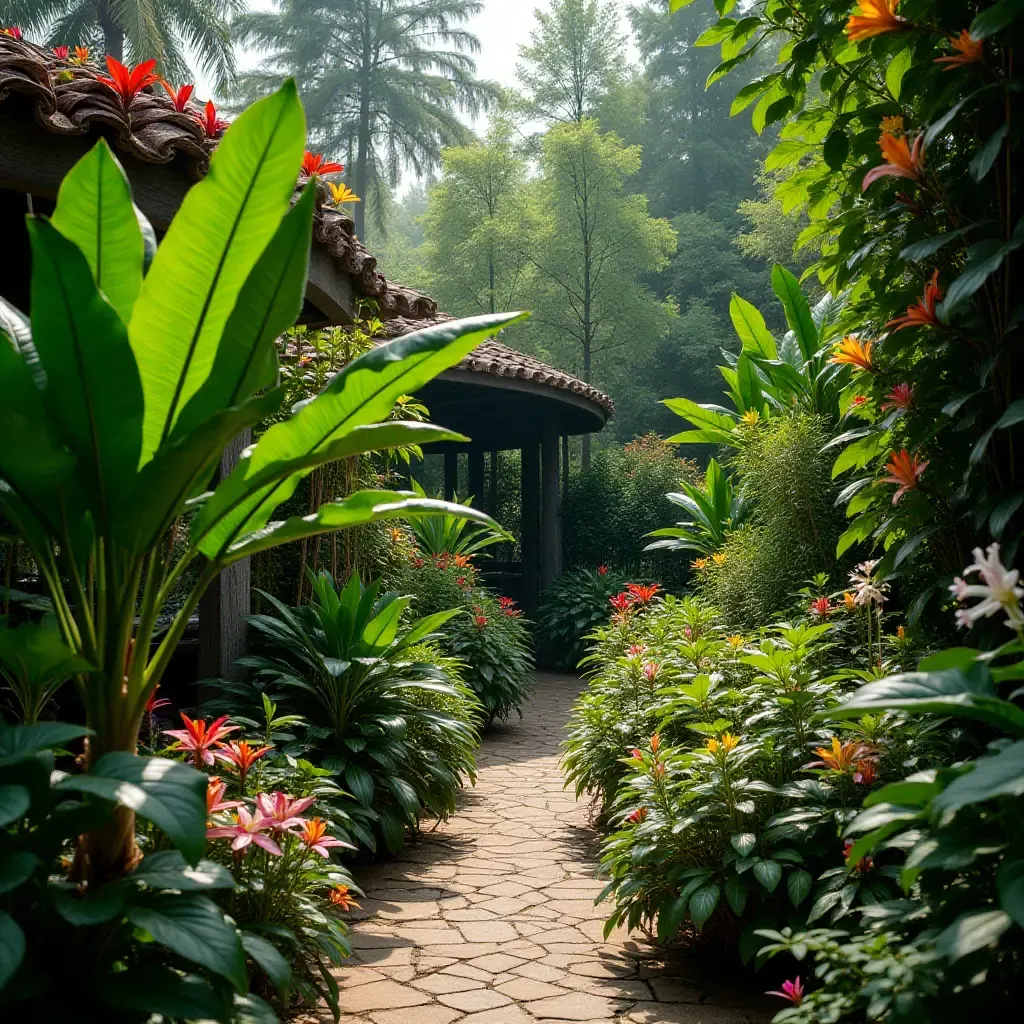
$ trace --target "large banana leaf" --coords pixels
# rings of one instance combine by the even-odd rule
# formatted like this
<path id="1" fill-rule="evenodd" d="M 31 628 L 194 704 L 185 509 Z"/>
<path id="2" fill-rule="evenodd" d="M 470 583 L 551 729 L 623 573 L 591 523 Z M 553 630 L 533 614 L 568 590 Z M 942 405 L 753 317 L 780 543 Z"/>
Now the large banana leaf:
<path id="1" fill-rule="evenodd" d="M 283 220 L 295 186 L 305 141 L 305 118 L 291 79 L 279 91 L 249 107 L 232 126 L 215 150 L 207 176 L 189 191 L 160 246 L 137 299 L 128 329 L 141 376 L 146 399 L 141 462 L 149 461 L 171 431 L 184 406 L 209 378 L 242 287 Z"/>

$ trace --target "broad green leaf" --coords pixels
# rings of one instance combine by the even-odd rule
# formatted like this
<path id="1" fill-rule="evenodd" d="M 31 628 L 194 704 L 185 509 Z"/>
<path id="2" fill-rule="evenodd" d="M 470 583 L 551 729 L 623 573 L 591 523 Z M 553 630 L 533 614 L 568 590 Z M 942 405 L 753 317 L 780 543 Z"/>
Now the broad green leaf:
<path id="1" fill-rule="evenodd" d="M 95 892 L 83 894 L 74 884 L 62 880 L 51 882 L 48 888 L 48 896 L 55 911 L 66 921 L 76 927 L 92 926 L 109 922 L 123 913 L 125 901 L 125 888 L 116 883 L 104 886 Z"/>
<path id="2" fill-rule="evenodd" d="M 700 932 L 717 905 L 721 894 L 720 886 L 712 883 L 701 886 L 691 896 L 689 902 L 689 913 L 695 927 Z"/>
<path id="3" fill-rule="evenodd" d="M 787 880 L 787 889 L 790 900 L 794 907 L 798 907 L 809 894 L 812 886 L 812 877 L 809 872 L 803 869 L 799 869 L 790 873 Z"/>
<path id="4" fill-rule="evenodd" d="M 724 885 L 724 893 L 730 908 L 737 917 L 742 916 L 749 894 L 749 888 L 745 881 L 738 875 L 730 875 Z"/>
<path id="5" fill-rule="evenodd" d="M 814 322 L 808 302 L 793 274 L 777 262 L 773 267 L 771 278 L 773 290 L 783 306 L 788 325 L 794 333 L 805 361 L 810 359 L 816 354 L 819 344 L 819 334 Z"/>
<path id="6" fill-rule="evenodd" d="M 223 866 L 208 860 L 203 860 L 191 867 L 178 849 L 147 854 L 139 867 L 127 877 L 134 882 L 141 882 L 151 889 L 176 889 L 184 891 L 211 889 L 233 889 L 236 884 L 231 872 Z"/>
<path id="7" fill-rule="evenodd" d="M 1001 30 L 1024 14 L 1024 0 L 1000 0 L 979 13 L 974 19 L 970 27 L 970 35 L 976 39 L 983 39 Z"/>
<path id="8" fill-rule="evenodd" d="M 0 766 L 16 763 L 23 760 L 39 751 L 63 746 L 77 738 L 94 735 L 91 730 L 83 726 L 54 722 L 42 722 L 29 725 L 0 726 Z"/>
<path id="9" fill-rule="evenodd" d="M 277 378 L 278 363 L 275 339 L 295 322 L 301 312 L 308 271 L 316 188 L 308 184 L 298 201 L 285 215 L 272 239 L 247 277 L 225 326 L 209 377 L 185 405 L 171 435 L 172 440 L 179 439 L 223 409 L 238 405 L 256 391 L 274 385 Z"/>
<path id="10" fill-rule="evenodd" d="M 968 248 L 966 261 L 963 271 L 950 285 L 942 306 L 942 316 L 944 321 L 962 301 L 969 298 L 982 287 L 988 278 L 1000 268 L 1008 255 L 1024 244 L 1024 219 L 1021 219 L 1009 240 L 1003 242 L 997 239 L 986 239 L 976 243 Z"/>
<path id="11" fill-rule="evenodd" d="M 60 439 L 78 458 L 78 474 L 91 500 L 93 514 L 102 526 L 109 522 L 113 505 L 132 488 L 139 456 L 143 409 L 141 383 L 122 320 L 99 292 L 82 252 L 43 218 L 29 218 L 28 225 L 33 257 L 32 288 L 32 336 L 48 378 L 44 396 L 49 420 Z"/>
<path id="12" fill-rule="evenodd" d="M 245 529 L 246 533 L 263 528 L 276 506 L 287 499 L 311 468 L 300 468 L 291 476 L 251 492 L 246 484 L 273 464 L 308 458 L 358 427 L 385 420 L 399 397 L 416 391 L 442 371 L 458 363 L 470 351 L 501 328 L 522 319 L 523 314 L 502 314 L 468 318 L 419 331 L 373 348 L 342 369 L 316 398 L 303 405 L 293 417 L 268 429 L 243 463 L 222 483 L 194 521 L 191 532 L 194 543 L 208 557 L 219 557 Z"/>
<path id="13" fill-rule="evenodd" d="M 845 719 L 880 710 L 901 710 L 911 713 L 930 713 L 950 715 L 983 721 L 1002 729 L 1014 736 L 1024 736 L 1024 711 L 1009 702 L 999 699 L 988 673 L 980 666 L 968 673 L 956 669 L 901 674 L 861 687 L 849 700 L 815 717 L 822 720 Z"/>
<path id="14" fill-rule="evenodd" d="M 372 775 L 364 768 L 356 764 L 350 764 L 346 767 L 344 775 L 346 786 L 361 804 L 366 807 L 372 806 L 374 795 L 374 783 Z"/>
<path id="15" fill-rule="evenodd" d="M 63 179 L 52 219 L 53 226 L 82 251 L 99 289 L 124 323 L 128 323 L 142 283 L 143 271 L 143 238 L 132 200 L 131 188 L 123 169 L 104 139 L 100 139 L 86 155 L 79 159 Z"/>
<path id="16" fill-rule="evenodd" d="M 913 61 L 913 47 L 908 46 L 894 55 L 886 69 L 885 76 L 886 85 L 895 100 L 899 100 L 904 76 L 911 66 Z"/>
<path id="17" fill-rule="evenodd" d="M 126 752 L 112 752 L 102 756 L 87 774 L 68 776 L 56 785 L 58 789 L 85 792 L 130 808 L 162 829 L 188 862 L 194 865 L 198 863 L 205 849 L 206 815 L 206 776 L 190 766 L 164 758 L 135 756 Z"/>
<path id="18" fill-rule="evenodd" d="M 1001 910 L 979 911 L 963 915 L 937 936 L 935 942 L 937 952 L 954 962 L 976 951 L 995 944 L 1012 923 L 1010 916 Z"/>
<path id="19" fill-rule="evenodd" d="M 828 134 L 822 147 L 822 155 L 828 167 L 836 172 L 841 170 L 849 154 L 850 146 L 850 140 L 845 128 L 837 127 Z"/>
<path id="20" fill-rule="evenodd" d="M 931 809 L 939 813 L 954 813 L 966 806 L 1005 796 L 1018 797 L 1024 794 L 1024 740 L 1018 742 L 996 754 L 985 755 L 973 762 L 973 769 L 955 780 L 933 799 Z"/>
<path id="21" fill-rule="evenodd" d="M 732 846 L 741 857 L 746 857 L 754 850 L 757 844 L 757 836 L 753 833 L 742 833 L 731 836 L 730 841 Z"/>
<path id="22" fill-rule="evenodd" d="M 730 303 L 729 310 L 731 320 L 744 349 L 752 349 L 765 358 L 774 360 L 778 358 L 776 341 L 767 327 L 761 312 L 749 302 L 738 295 L 733 293 Z"/>
<path id="23" fill-rule="evenodd" d="M 678 896 L 661 905 L 658 910 L 658 937 L 661 942 L 670 941 L 676 937 L 685 917 L 688 897 L 684 896 Z"/>
<path id="24" fill-rule="evenodd" d="M 55 680 L 69 678 L 72 674 L 89 672 L 94 668 L 87 660 L 74 652 L 65 644 L 56 628 L 33 622 L 27 622 L 13 629 L 0 627 L 0 669 L 5 668 L 14 677 L 35 687 L 41 687 Z"/>
<path id="25" fill-rule="evenodd" d="M 1007 123 L 1003 123 L 993 134 L 976 154 L 970 165 L 970 172 L 975 182 L 981 182 L 991 169 L 1002 148 L 1003 142 L 1006 137 L 1008 129 Z"/>
<path id="26" fill-rule="evenodd" d="M 34 853 L 23 850 L 16 850 L 0 854 L 0 895 L 14 890 L 31 877 L 38 867 L 42 867 L 42 862 Z"/>
<path id="27" fill-rule="evenodd" d="M 950 242 L 962 237 L 976 228 L 978 226 L 973 224 L 967 227 L 931 237 L 909 245 L 900 252 L 900 259 L 912 261 L 926 260 Z M 942 411 L 948 415 L 954 415 L 958 407 L 947 412 L 945 407 Z"/>
<path id="28" fill-rule="evenodd" d="M 836 558 L 840 558 L 850 547 L 867 539 L 871 534 L 879 522 L 879 514 L 872 512 L 868 512 L 857 517 L 838 539 L 836 550 Z"/>
<path id="29" fill-rule="evenodd" d="M 242 932 L 242 944 L 245 951 L 261 968 L 279 992 L 283 993 L 289 989 L 292 983 L 292 971 L 290 965 L 273 944 L 266 939 L 250 932 Z"/>
<path id="30" fill-rule="evenodd" d="M 773 892 L 782 878 L 782 867 L 774 860 L 757 860 L 753 867 L 753 873 L 758 882 L 769 892 Z"/>
<path id="31" fill-rule="evenodd" d="M 5 911 L 0 910 L 0 991 L 5 986 L 20 965 L 24 957 L 26 946 L 24 934 L 12 916 Z"/>
<path id="32" fill-rule="evenodd" d="M 1005 859 L 999 868 L 996 878 L 997 888 L 1001 908 L 1015 921 L 1018 926 L 1024 927 L 1024 859 L 1012 856 Z"/>
<path id="33" fill-rule="evenodd" d="M 188 192 L 157 252 L 137 299 L 128 331 L 142 379 L 145 407 L 141 460 L 145 463 L 168 437 L 184 406 L 208 379 L 223 341 L 226 327 L 247 278 L 279 227 L 294 191 L 305 142 L 305 121 L 293 81 L 289 80 L 276 93 L 250 106 L 230 127 L 212 155 L 209 173 Z"/>
<path id="34" fill-rule="evenodd" d="M 164 1018 L 176 1020 L 221 1020 L 225 1011 L 224 1001 L 207 980 L 198 975 L 182 975 L 168 968 L 149 964 L 134 964 L 132 968 L 95 979 L 96 995 L 104 1004 L 148 1015 L 161 1014 Z"/>
<path id="35" fill-rule="evenodd" d="M 25 787 L 20 785 L 1 785 L 0 790 L 0 828 L 5 826 L 24 817 L 31 805 L 31 798 L 29 790 Z"/>
<path id="36" fill-rule="evenodd" d="M 248 986 L 244 952 L 237 929 L 226 920 L 222 911 L 207 897 L 190 894 L 179 895 L 162 893 L 154 896 L 147 906 L 130 906 L 127 910 L 128 920 L 136 927 L 147 931 L 156 942 L 177 954 L 227 979 L 238 992 L 245 992 Z"/>

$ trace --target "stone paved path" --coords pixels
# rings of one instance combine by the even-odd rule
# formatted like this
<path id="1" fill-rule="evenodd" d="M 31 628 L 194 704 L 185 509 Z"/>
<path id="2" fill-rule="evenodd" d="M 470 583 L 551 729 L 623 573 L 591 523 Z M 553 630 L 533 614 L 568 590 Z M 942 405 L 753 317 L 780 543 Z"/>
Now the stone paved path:
<path id="1" fill-rule="evenodd" d="M 542 1024 L 549 1021 L 624 1022 L 639 1024 L 762 1024 L 772 1017 L 761 996 L 741 991 L 728 978 L 711 980 L 695 961 L 663 962 L 654 950 L 622 932 L 602 941 L 603 909 L 592 904 L 603 885 L 594 879 L 597 832 L 588 824 L 587 807 L 563 787 L 558 751 L 570 707 L 582 684 L 575 678 L 541 674 L 524 718 L 496 728 L 483 740 L 478 783 L 462 795 L 460 812 L 393 861 L 364 870 L 358 877 L 367 894 L 361 912 L 354 912 L 353 963 L 338 972 L 344 1024 Z"/>

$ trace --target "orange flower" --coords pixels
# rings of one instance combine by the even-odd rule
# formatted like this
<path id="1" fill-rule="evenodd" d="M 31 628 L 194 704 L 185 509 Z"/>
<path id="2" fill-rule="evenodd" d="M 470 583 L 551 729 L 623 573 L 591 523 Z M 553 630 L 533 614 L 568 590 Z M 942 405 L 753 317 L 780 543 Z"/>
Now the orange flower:
<path id="1" fill-rule="evenodd" d="M 819 756 L 820 760 L 809 763 L 803 767 L 807 769 L 818 767 L 841 774 L 855 776 L 862 773 L 863 764 L 875 761 L 878 752 L 871 745 L 855 739 L 842 742 L 834 735 L 831 739 L 831 748 L 822 747 L 816 748 L 814 752 Z"/>
<path id="2" fill-rule="evenodd" d="M 884 130 L 878 142 L 885 162 L 869 170 L 862 181 L 862 191 L 867 189 L 873 182 L 887 176 L 903 177 L 921 183 L 923 174 L 923 148 L 924 136 L 919 134 L 911 145 L 905 135 L 896 136 Z"/>
<path id="3" fill-rule="evenodd" d="M 471 565 L 471 555 L 456 554 L 454 557 L 454 564 L 456 568 L 465 568 Z"/>
<path id="4" fill-rule="evenodd" d="M 871 372 L 876 371 L 872 360 L 873 341 L 862 342 L 852 336 L 846 336 L 836 347 L 831 358 L 832 363 L 840 365 L 846 364 Z"/>
<path id="5" fill-rule="evenodd" d="M 898 135 L 904 131 L 904 122 L 902 116 L 896 115 L 892 116 L 886 116 L 882 118 L 880 126 L 882 131 L 894 135 Z"/>
<path id="6" fill-rule="evenodd" d="M 640 824 L 648 817 L 648 807 L 639 807 L 632 812 L 627 816 L 626 820 L 634 824 Z"/>
<path id="7" fill-rule="evenodd" d="M 895 14 L 900 0 L 859 0 L 860 15 L 851 15 L 846 26 L 846 35 L 851 42 L 857 42 L 878 35 L 907 28 L 909 23 Z"/>
<path id="8" fill-rule="evenodd" d="M 343 911 L 349 911 L 354 907 L 358 908 L 360 905 L 352 897 L 351 892 L 348 886 L 343 884 L 336 884 L 330 891 L 328 895 L 329 902 L 334 906 L 338 907 Z"/>
<path id="9" fill-rule="evenodd" d="M 74 48 L 75 52 L 75 57 L 72 59 L 74 63 L 83 64 L 89 60 L 90 55 L 90 51 L 88 47 L 76 45 Z"/>
<path id="10" fill-rule="evenodd" d="M 659 751 L 661 743 L 660 734 L 656 733 L 651 736 L 650 745 L 651 751 L 656 754 Z"/>
<path id="11" fill-rule="evenodd" d="M 881 478 L 880 483 L 892 483 L 898 485 L 898 489 L 894 494 L 892 502 L 895 506 L 905 493 L 917 487 L 921 476 L 928 465 L 928 461 L 920 461 L 918 454 L 911 455 L 905 448 L 898 452 L 891 453 L 889 460 L 885 467 L 889 475 Z"/>
<path id="12" fill-rule="evenodd" d="M 698 557 L 691 562 L 691 568 L 697 571 L 700 571 L 706 569 L 710 563 L 708 558 L 704 557 Z"/>
<path id="13" fill-rule="evenodd" d="M 973 63 L 984 61 L 984 45 L 983 40 L 975 40 L 970 34 L 969 30 L 963 29 L 958 37 L 949 37 L 949 42 L 957 53 L 936 58 L 934 62 L 946 64 L 945 70 L 952 70 L 959 66 L 963 66 Z"/>
<path id="14" fill-rule="evenodd" d="M 311 177 L 315 175 L 323 176 L 328 174 L 344 172 L 343 164 L 327 160 L 322 154 L 315 154 L 307 150 L 304 154 L 301 169 L 302 174 L 307 177 Z"/>
<path id="15" fill-rule="evenodd" d="M 937 304 L 943 297 L 943 292 L 938 283 L 938 272 L 937 268 L 933 273 L 931 280 L 927 283 L 922 298 L 915 304 L 908 307 L 906 315 L 889 321 L 886 326 L 898 330 L 908 327 L 919 326 L 932 326 L 941 327 L 942 323 L 937 314 L 936 308 Z"/>
<path id="16" fill-rule="evenodd" d="M 844 608 L 845 607 L 847 611 L 856 611 L 856 603 L 854 595 L 847 590 L 843 595 Z"/>

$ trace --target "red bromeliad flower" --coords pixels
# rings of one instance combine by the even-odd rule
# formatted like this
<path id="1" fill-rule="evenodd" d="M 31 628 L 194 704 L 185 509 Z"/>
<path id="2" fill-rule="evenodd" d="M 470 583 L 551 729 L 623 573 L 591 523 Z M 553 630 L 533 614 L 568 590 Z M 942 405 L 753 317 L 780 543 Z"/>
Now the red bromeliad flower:
<path id="1" fill-rule="evenodd" d="M 22 30 L 16 26 L 11 26 L 0 30 L 0 35 L 6 35 L 18 41 L 21 41 L 23 37 Z"/>
<path id="2" fill-rule="evenodd" d="M 931 280 L 927 283 L 922 298 L 915 304 L 908 307 L 906 315 L 889 321 L 885 326 L 898 330 L 908 327 L 919 326 L 930 326 L 941 327 L 942 323 L 937 314 L 937 304 L 943 297 L 943 293 L 938 284 L 938 272 L 937 268 L 933 273 Z"/>
<path id="3" fill-rule="evenodd" d="M 203 128 L 207 138 L 215 138 L 229 126 L 229 122 L 217 117 L 216 107 L 212 100 L 208 100 L 204 106 L 201 115 L 193 112 L 193 116 Z"/>
<path id="4" fill-rule="evenodd" d="M 658 584 L 643 585 L 631 583 L 626 585 L 629 593 L 633 596 L 637 603 L 645 605 L 649 603 L 661 589 Z"/>
<path id="5" fill-rule="evenodd" d="M 317 816 L 305 823 L 300 837 L 310 851 L 318 853 L 325 858 L 329 858 L 329 849 L 333 847 L 342 847 L 352 849 L 351 844 L 345 843 L 333 837 L 325 835 L 327 824 Z"/>
<path id="6" fill-rule="evenodd" d="M 880 482 L 896 484 L 898 488 L 893 497 L 892 502 L 895 506 L 907 492 L 917 487 L 921 476 L 928 465 L 928 461 L 921 461 L 917 454 L 911 455 L 905 447 L 900 452 L 891 454 L 885 468 L 888 472 L 887 476 L 881 478 Z"/>
<path id="7" fill-rule="evenodd" d="M 171 701 L 166 699 L 157 699 L 156 693 L 159 688 L 159 684 L 157 684 L 150 695 L 145 706 L 145 713 L 150 716 L 157 710 L 163 707 L 170 706 Z"/>
<path id="8" fill-rule="evenodd" d="M 315 154 L 307 150 L 304 154 L 301 169 L 302 174 L 307 177 L 311 177 L 315 175 L 322 176 L 334 173 L 340 173 L 344 171 L 344 166 L 340 163 L 328 161 L 322 154 Z"/>
<path id="9" fill-rule="evenodd" d="M 158 77 L 154 72 L 157 61 L 152 59 L 142 63 L 130 70 L 115 58 L 107 55 L 106 60 L 109 76 L 98 76 L 97 79 L 117 94 L 125 111 L 129 110 L 137 95 L 146 87 L 159 81 Z"/>
<path id="10" fill-rule="evenodd" d="M 224 745 L 213 754 L 215 758 L 225 763 L 233 765 L 239 774 L 239 785 L 244 790 L 246 776 L 250 767 L 270 750 L 272 746 L 255 747 L 250 745 L 248 741 L 243 740 Z"/>
<path id="11" fill-rule="evenodd" d="M 857 862 L 855 870 L 862 874 L 872 870 L 873 866 L 873 857 L 866 856 Z M 844 857 L 848 862 L 850 853 L 855 843 L 851 838 L 844 841 L 843 850 Z"/>
<path id="12" fill-rule="evenodd" d="M 635 748 L 631 748 L 630 753 L 631 758 L 638 760 L 643 760 L 643 753 L 639 748 Z"/>
<path id="13" fill-rule="evenodd" d="M 821 596 L 812 601 L 809 608 L 810 614 L 822 620 L 827 619 L 833 610 L 832 604 L 827 596 Z"/>
<path id="14" fill-rule="evenodd" d="M 60 60 L 67 60 L 70 52 L 68 45 L 61 45 L 52 48 L 53 54 Z"/>
<path id="15" fill-rule="evenodd" d="M 272 794 L 261 793 L 256 796 L 257 811 L 266 821 L 272 823 L 272 829 L 276 834 L 296 827 L 303 828 L 307 822 L 299 815 L 314 803 L 315 797 L 293 798 L 279 791 Z"/>
<path id="16" fill-rule="evenodd" d="M 330 891 L 328 895 L 329 902 L 334 906 L 346 912 L 361 905 L 352 898 L 351 892 L 348 886 L 343 884 L 337 884 Z"/>
<path id="17" fill-rule="evenodd" d="M 883 132 L 879 141 L 879 145 L 886 162 L 869 170 L 862 181 L 862 191 L 867 189 L 874 181 L 890 176 L 906 178 L 920 183 L 923 179 L 923 151 L 924 135 L 918 135 L 911 145 L 905 135 L 896 136 L 888 132 Z"/>
<path id="18" fill-rule="evenodd" d="M 888 393 L 881 406 L 882 410 L 899 410 L 908 411 L 912 406 L 913 402 L 914 388 L 910 383 L 901 383 L 893 387 Z"/>
<path id="19" fill-rule="evenodd" d="M 175 110 L 179 112 L 185 112 L 187 108 L 187 103 L 194 89 L 194 84 L 185 84 L 176 89 L 165 79 L 159 79 L 160 85 L 164 88 L 172 103 Z"/>
<path id="20" fill-rule="evenodd" d="M 607 565 L 601 564 L 596 567 L 596 571 L 598 575 L 603 576 L 608 573 L 608 569 Z"/>
<path id="21" fill-rule="evenodd" d="M 968 29 L 963 29 L 959 36 L 949 36 L 949 41 L 956 53 L 951 55 L 935 58 L 935 62 L 945 64 L 945 70 L 953 70 L 959 66 L 965 66 L 972 63 L 979 63 L 984 61 L 984 40 L 974 40 Z"/>
<path id="22" fill-rule="evenodd" d="M 276 857 L 281 855 L 281 849 L 275 841 L 262 833 L 268 829 L 270 823 L 260 815 L 253 817 L 243 805 L 236 811 L 236 824 L 229 826 L 219 826 L 207 829 L 207 838 L 233 838 L 231 849 L 237 853 L 246 849 L 250 844 L 254 843 Z"/>
<path id="23" fill-rule="evenodd" d="M 633 824 L 639 824 L 646 820 L 649 812 L 647 807 L 641 807 L 636 809 L 628 815 L 626 820 Z"/>
<path id="24" fill-rule="evenodd" d="M 805 992 L 800 976 L 797 976 L 794 980 L 783 982 L 781 990 L 775 990 L 766 992 L 766 994 L 778 996 L 790 1002 L 795 1006 L 801 1006 Z"/>
<path id="25" fill-rule="evenodd" d="M 615 611 L 621 613 L 625 613 L 632 609 L 634 599 L 630 593 L 626 592 L 622 592 L 609 598 L 609 602 Z"/>
<path id="26" fill-rule="evenodd" d="M 226 789 L 226 783 L 218 777 L 210 777 L 208 781 L 207 796 L 207 811 L 208 815 L 245 806 L 242 801 L 224 801 L 223 797 Z"/>
<path id="27" fill-rule="evenodd" d="M 229 716 L 222 716 L 208 725 L 205 720 L 191 720 L 182 712 L 181 717 L 185 725 L 184 730 L 166 730 L 164 734 L 175 738 L 176 742 L 172 745 L 172 749 L 181 749 L 189 751 L 194 765 L 200 768 L 203 764 L 212 765 L 215 760 L 213 749 L 223 744 L 224 737 L 241 727 L 234 725 L 225 725 Z"/>

